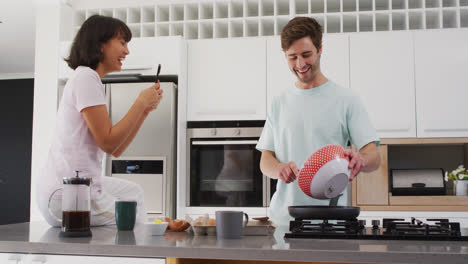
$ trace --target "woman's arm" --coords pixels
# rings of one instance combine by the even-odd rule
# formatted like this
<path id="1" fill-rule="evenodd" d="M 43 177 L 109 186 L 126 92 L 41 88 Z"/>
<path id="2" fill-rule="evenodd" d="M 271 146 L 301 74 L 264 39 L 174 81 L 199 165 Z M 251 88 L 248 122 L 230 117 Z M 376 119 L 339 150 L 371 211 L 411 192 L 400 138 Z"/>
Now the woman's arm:
<path id="1" fill-rule="evenodd" d="M 141 102 L 137 100 L 132 106 L 126 115 L 117 124 L 113 126 L 105 105 L 94 106 L 83 109 L 81 113 L 87 124 L 90 131 L 99 147 L 106 153 L 111 154 L 122 144 L 129 135 L 133 127 L 136 126 L 146 106 Z"/>
<path id="2" fill-rule="evenodd" d="M 135 126 L 134 126 L 130 132 L 130 133 L 124 141 L 112 154 L 112 156 L 117 157 L 119 157 L 127 148 L 133 140 L 135 137 L 140 128 L 144 121 L 147 117 L 149 113 L 145 111 L 143 114 L 141 114 L 139 119 Z"/>
<path id="3" fill-rule="evenodd" d="M 158 104 L 162 96 L 162 92 L 159 88 L 159 83 L 158 83 L 142 91 L 137 99 L 124 117 L 118 123 L 113 126 L 108 113 L 106 106 L 102 105 L 87 107 L 81 111 L 83 117 L 87 124 L 90 131 L 99 147 L 108 154 L 114 154 L 119 148 L 123 144 L 128 140 L 129 141 L 120 153 L 121 154 L 131 142 L 136 134 L 142 123 L 147 118 L 142 116 L 147 108 Z"/>

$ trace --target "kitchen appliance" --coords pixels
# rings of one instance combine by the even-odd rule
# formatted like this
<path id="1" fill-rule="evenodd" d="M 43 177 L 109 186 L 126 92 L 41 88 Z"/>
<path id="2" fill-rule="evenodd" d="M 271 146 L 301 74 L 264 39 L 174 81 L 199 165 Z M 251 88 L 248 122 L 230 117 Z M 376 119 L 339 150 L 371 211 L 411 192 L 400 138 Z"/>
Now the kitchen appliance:
<path id="1" fill-rule="evenodd" d="M 331 199 L 328 206 L 319 205 L 317 206 L 312 205 L 312 206 L 305 205 L 303 206 L 288 206 L 288 211 L 291 216 L 297 219 L 311 219 L 309 218 L 326 220 L 329 219 L 342 220 L 346 220 L 355 219 L 359 215 L 360 211 L 360 207 L 344 206 L 337 206 L 339 198 L 343 195 L 339 193 L 339 195 Z"/>
<path id="2" fill-rule="evenodd" d="M 393 196 L 406 195 L 406 196 L 423 195 L 445 195 L 446 193 L 444 177 L 444 173 L 443 169 L 391 169 L 390 172 L 390 191 Z"/>
<path id="3" fill-rule="evenodd" d="M 300 238 L 323 239 L 362 239 L 385 240 L 439 240 L 468 241 L 468 229 L 460 229 L 460 223 L 456 222 L 451 222 L 447 219 L 427 219 L 425 222 L 412 217 L 408 222 L 403 219 L 392 219 L 384 218 L 381 225 L 380 220 L 372 220 L 372 227 L 366 227 L 366 221 L 355 218 L 342 221 L 331 218 L 327 219 L 301 219 L 297 218 L 290 222 L 289 233 L 285 233 L 285 238 Z"/>
<path id="4" fill-rule="evenodd" d="M 171 218 L 175 217 L 176 159 L 177 99 L 177 75 L 159 75 L 160 87 L 163 91 L 163 97 L 156 110 L 149 114 L 132 142 L 123 154 L 118 159 L 106 154 L 103 174 L 132 181 L 140 185 L 144 191 L 145 205 L 147 209 L 147 213 L 153 216 L 166 216 Z M 153 85 L 157 77 L 153 75 L 131 74 L 114 74 L 105 76 L 102 80 L 105 85 L 106 95 L 108 99 L 109 112 L 113 125 L 121 120 L 128 111 L 141 91 Z"/>
<path id="5" fill-rule="evenodd" d="M 69 178 L 63 178 L 62 205 L 62 228 L 60 234 L 61 237 L 88 237 L 92 235 L 90 228 L 90 178 L 81 178 L 78 171 L 76 171 L 76 176 Z"/>
<path id="6" fill-rule="evenodd" d="M 309 218 L 326 220 L 331 218 L 337 220 L 343 220 L 354 219 L 359 215 L 360 211 L 360 207 L 344 206 L 336 206 L 332 207 L 326 206 L 289 206 L 288 211 L 291 216 L 300 219 L 309 219 Z"/>
<path id="7" fill-rule="evenodd" d="M 171 211 L 170 209 L 166 208 L 167 204 L 163 201 L 165 201 L 164 197 L 167 197 L 167 188 L 165 188 L 167 179 L 166 168 L 166 157 L 162 156 L 158 157 L 146 156 L 148 157 L 126 157 L 112 158 L 111 175 L 113 177 L 124 179 L 134 182 L 140 185 L 144 192 L 144 197 L 147 214 L 156 215 L 166 215 L 166 212 Z"/>
<path id="8" fill-rule="evenodd" d="M 255 149 L 264 126 L 264 121 L 192 121 L 187 123 L 187 167 L 186 214 L 196 214 L 213 213 L 221 207 L 231 207 L 246 208 L 250 215 L 253 209 L 262 209 L 256 214 L 265 215 L 270 197 L 270 180 L 260 172 L 260 162 L 261 152 Z"/>

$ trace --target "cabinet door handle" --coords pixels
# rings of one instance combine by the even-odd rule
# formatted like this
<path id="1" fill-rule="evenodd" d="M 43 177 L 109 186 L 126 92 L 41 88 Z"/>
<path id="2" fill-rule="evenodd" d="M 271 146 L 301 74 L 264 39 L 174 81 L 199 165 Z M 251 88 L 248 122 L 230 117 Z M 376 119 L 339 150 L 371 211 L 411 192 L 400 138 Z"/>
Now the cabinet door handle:
<path id="1" fill-rule="evenodd" d="M 32 257 L 31 262 L 33 264 L 42 264 L 47 263 L 47 259 L 46 256 L 42 255 L 37 255 Z"/>
<path id="2" fill-rule="evenodd" d="M 12 255 L 8 257 L 8 263 L 11 264 L 22 264 L 24 263 L 23 258 L 23 256 L 21 255 Z"/>

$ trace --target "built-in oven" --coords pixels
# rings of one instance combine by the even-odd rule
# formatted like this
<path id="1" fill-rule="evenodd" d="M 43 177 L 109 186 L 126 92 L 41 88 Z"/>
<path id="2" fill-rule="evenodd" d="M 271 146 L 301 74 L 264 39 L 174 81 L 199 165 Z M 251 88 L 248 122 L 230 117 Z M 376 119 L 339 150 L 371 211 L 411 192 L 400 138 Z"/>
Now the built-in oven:
<path id="1" fill-rule="evenodd" d="M 270 196 L 270 180 L 261 173 L 260 165 L 261 152 L 255 148 L 262 131 L 265 121 L 198 121 L 187 123 L 187 185 L 186 202 L 187 208 L 210 208 L 229 207 L 252 208 L 265 208 L 269 206 Z"/>

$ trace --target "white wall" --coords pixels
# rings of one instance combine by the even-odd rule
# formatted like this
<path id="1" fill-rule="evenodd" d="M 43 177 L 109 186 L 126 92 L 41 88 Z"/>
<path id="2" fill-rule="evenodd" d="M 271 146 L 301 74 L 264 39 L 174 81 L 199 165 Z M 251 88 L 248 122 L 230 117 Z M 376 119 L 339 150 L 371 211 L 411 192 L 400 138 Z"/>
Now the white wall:
<path id="1" fill-rule="evenodd" d="M 36 182 L 40 180 L 39 175 L 40 170 L 44 163 L 47 156 L 50 143 L 54 133 L 57 96 L 58 64 L 59 36 L 60 0 L 47 0 L 45 1 L 36 1 L 36 38 L 35 61 L 35 74 L 33 118 L 32 160 L 31 169 L 31 199 L 30 220 L 34 221 L 43 219 L 39 212 L 35 201 L 36 191 Z"/>
<path id="2" fill-rule="evenodd" d="M 16 79 L 33 78 L 34 70 L 34 58 L 35 18 L 33 2 L 38 0 L 2 0 L 0 3 L 0 20 L 4 22 L 0 24 L 0 31 L 1 35 L 0 40 L 0 79 Z"/>

